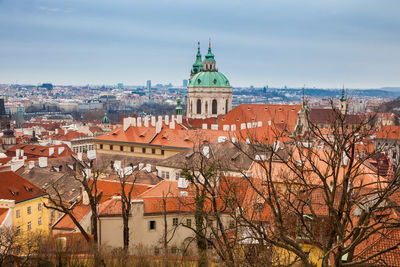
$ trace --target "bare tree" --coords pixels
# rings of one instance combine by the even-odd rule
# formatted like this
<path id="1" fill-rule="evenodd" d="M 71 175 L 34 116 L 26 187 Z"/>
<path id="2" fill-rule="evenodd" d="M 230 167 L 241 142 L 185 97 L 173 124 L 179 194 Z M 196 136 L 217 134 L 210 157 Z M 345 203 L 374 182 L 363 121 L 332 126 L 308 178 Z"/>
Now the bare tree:
<path id="1" fill-rule="evenodd" d="M 323 129 L 312 121 L 308 109 L 305 114 L 306 130 L 302 136 L 292 136 L 292 142 L 282 142 L 288 135 L 283 128 L 273 125 L 274 139 L 267 143 L 254 135 L 249 142 L 253 149 L 253 154 L 241 151 L 254 161 L 253 177 L 243 174 L 251 189 L 248 193 L 247 205 L 240 208 L 241 225 L 246 231 L 248 239 L 273 246 L 289 253 L 285 258 L 292 262 L 300 262 L 306 266 L 310 266 L 317 261 L 324 266 L 352 266 L 365 264 L 386 252 L 396 248 L 398 244 L 367 256 L 360 254 L 359 248 L 379 236 L 386 235 L 391 228 L 400 226 L 397 220 L 390 215 L 378 216 L 382 212 L 386 213 L 392 211 L 389 202 L 399 183 L 399 176 L 397 166 L 389 166 L 389 170 L 383 176 L 378 165 L 375 171 L 368 163 L 378 152 L 371 153 L 363 144 L 375 132 L 371 122 L 374 118 L 359 116 L 357 118 L 333 108 L 329 120 L 329 125 Z M 239 149 L 241 144 L 236 144 Z"/>

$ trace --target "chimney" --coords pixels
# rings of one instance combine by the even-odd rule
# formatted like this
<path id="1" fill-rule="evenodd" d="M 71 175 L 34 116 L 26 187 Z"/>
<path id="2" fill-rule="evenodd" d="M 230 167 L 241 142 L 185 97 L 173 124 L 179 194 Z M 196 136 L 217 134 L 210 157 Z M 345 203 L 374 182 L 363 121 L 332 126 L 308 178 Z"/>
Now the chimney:
<path id="1" fill-rule="evenodd" d="M 20 156 L 23 157 L 24 157 L 24 150 L 22 148 L 20 151 Z"/>
<path id="2" fill-rule="evenodd" d="M 143 163 L 139 163 L 138 168 L 140 170 L 142 170 L 144 166 L 144 164 Z"/>
<path id="3" fill-rule="evenodd" d="M 58 135 L 58 128 L 55 129 L 55 134 Z"/>
<path id="4" fill-rule="evenodd" d="M 229 125 L 223 125 L 223 131 L 229 131 L 229 127 L 230 129 Z"/>
<path id="5" fill-rule="evenodd" d="M 129 123 L 131 126 L 136 127 L 136 118 L 129 117 Z"/>
<path id="6" fill-rule="evenodd" d="M 165 124 L 168 125 L 169 125 L 169 115 L 165 115 Z"/>
<path id="7" fill-rule="evenodd" d="M 82 204 L 87 206 L 88 204 L 89 206 L 89 198 L 87 192 L 82 188 L 84 187 L 81 187 L 82 195 Z"/>
<path id="8" fill-rule="evenodd" d="M 128 117 L 129 118 L 124 118 L 123 121 L 123 130 L 125 131 L 129 128 L 130 124 L 130 118 Z"/>
<path id="9" fill-rule="evenodd" d="M 208 127 L 207 123 L 203 123 L 202 125 L 202 129 L 208 129 Z"/>
<path id="10" fill-rule="evenodd" d="M 174 121 L 175 123 L 176 117 L 175 119 L 175 115 L 171 115 L 171 122 Z"/>
<path id="11" fill-rule="evenodd" d="M 182 124 L 182 115 L 177 115 L 177 122 L 178 124 Z"/>
<path id="12" fill-rule="evenodd" d="M 149 127 L 149 119 L 146 115 L 146 117 L 144 117 L 144 127 Z"/>
<path id="13" fill-rule="evenodd" d="M 121 161 L 117 160 L 119 161 L 116 160 L 114 163 L 114 169 L 117 170 L 121 169 Z"/>
<path id="14" fill-rule="evenodd" d="M 240 129 L 242 129 L 240 130 L 246 129 L 246 124 L 245 123 L 241 123 Z"/>
<path id="15" fill-rule="evenodd" d="M 46 168 L 47 166 L 47 157 L 39 157 L 38 160 L 38 164 L 40 168 Z"/>
<path id="16" fill-rule="evenodd" d="M 15 172 L 16 171 L 22 167 L 24 166 L 24 160 L 20 160 L 12 162 L 10 168 L 11 166 L 11 171 Z"/>
<path id="17" fill-rule="evenodd" d="M 62 146 L 60 147 L 58 147 L 58 155 L 59 155 L 66 149 Z"/>
<path id="18" fill-rule="evenodd" d="M 262 121 L 258 121 L 257 123 L 257 127 L 262 127 Z"/>
<path id="19" fill-rule="evenodd" d="M 250 123 L 251 122 L 247 123 L 247 128 L 250 129 L 252 128 L 252 124 Z"/>
<path id="20" fill-rule="evenodd" d="M 67 135 L 68 131 L 67 127 L 66 129 L 65 127 L 65 135 Z"/>
<path id="21" fill-rule="evenodd" d="M 268 125 L 271 126 L 271 120 L 268 120 Z"/>
<path id="22" fill-rule="evenodd" d="M 146 164 L 145 168 L 146 172 L 150 173 L 151 171 L 151 164 Z"/>
<path id="23" fill-rule="evenodd" d="M 162 120 L 158 120 L 160 121 L 157 121 L 156 126 L 156 132 L 157 134 L 161 132 L 162 126 Z"/>
<path id="24" fill-rule="evenodd" d="M 143 118 L 139 117 L 137 119 L 137 127 L 142 127 L 142 119 Z"/>
<path id="25" fill-rule="evenodd" d="M 211 130 L 218 130 L 218 124 L 212 124 L 211 126 Z"/>
<path id="26" fill-rule="evenodd" d="M 156 124 L 156 117 L 155 116 L 151 116 L 151 124 L 154 128 Z"/>
<path id="27" fill-rule="evenodd" d="M 236 131 L 236 124 L 232 124 L 231 127 L 231 131 Z"/>
<path id="28" fill-rule="evenodd" d="M 15 157 L 18 159 L 20 156 L 20 152 L 21 150 L 20 149 L 16 149 L 15 154 L 16 152 Z"/>
<path id="29" fill-rule="evenodd" d="M 29 167 L 29 169 L 33 169 L 35 165 L 35 162 L 33 161 L 29 161 L 28 169 Z"/>
<path id="30" fill-rule="evenodd" d="M 49 150 L 49 156 L 52 156 L 54 153 L 54 147 L 49 147 L 48 152 Z"/>
<path id="31" fill-rule="evenodd" d="M 171 120 L 170 125 L 169 124 L 170 129 L 175 129 L 175 120 Z"/>

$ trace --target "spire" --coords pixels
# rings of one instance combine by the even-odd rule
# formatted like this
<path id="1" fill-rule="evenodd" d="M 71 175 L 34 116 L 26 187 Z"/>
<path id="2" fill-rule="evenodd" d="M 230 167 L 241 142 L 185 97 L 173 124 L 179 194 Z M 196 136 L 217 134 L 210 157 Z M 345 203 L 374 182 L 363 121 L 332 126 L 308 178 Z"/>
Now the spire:
<path id="1" fill-rule="evenodd" d="M 202 56 L 200 52 L 200 42 L 198 42 L 198 50 L 196 56 L 196 58 L 195 62 L 192 66 L 191 72 L 191 76 L 192 76 L 197 73 L 202 69 L 203 65 L 202 60 Z"/>
<path id="2" fill-rule="evenodd" d="M 176 115 L 182 115 L 182 110 L 181 101 L 180 94 L 180 90 L 178 90 L 177 106 L 176 107 Z"/>
<path id="3" fill-rule="evenodd" d="M 340 100 L 342 102 L 344 102 L 348 99 L 347 98 L 345 94 L 345 89 L 343 84 L 342 91 L 342 92 Z"/>
<path id="4" fill-rule="evenodd" d="M 212 52 L 211 47 L 211 38 L 209 38 L 209 41 L 208 52 L 205 56 L 205 60 L 203 61 L 207 62 L 205 61 L 209 62 L 212 61 L 210 62 L 215 62 L 214 55 Z"/>

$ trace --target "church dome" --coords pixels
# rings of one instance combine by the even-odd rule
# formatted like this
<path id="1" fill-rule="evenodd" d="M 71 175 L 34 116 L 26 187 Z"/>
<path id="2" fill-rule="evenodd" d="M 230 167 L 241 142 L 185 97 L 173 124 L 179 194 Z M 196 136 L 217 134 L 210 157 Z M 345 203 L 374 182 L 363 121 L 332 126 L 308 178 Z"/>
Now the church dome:
<path id="1" fill-rule="evenodd" d="M 231 87 L 228 79 L 221 73 L 217 71 L 201 71 L 192 77 L 189 81 L 189 87 Z"/>

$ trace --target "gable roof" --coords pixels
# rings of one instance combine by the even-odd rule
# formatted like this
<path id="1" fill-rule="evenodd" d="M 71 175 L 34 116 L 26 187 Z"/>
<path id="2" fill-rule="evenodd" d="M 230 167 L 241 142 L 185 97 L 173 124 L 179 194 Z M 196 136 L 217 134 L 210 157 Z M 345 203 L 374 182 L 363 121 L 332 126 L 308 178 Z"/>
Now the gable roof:
<path id="1" fill-rule="evenodd" d="M 3 186 L 0 186 L 0 199 L 8 199 L 15 200 L 15 203 L 18 203 L 32 199 L 46 195 L 46 193 L 30 182 L 14 172 L 10 171 L 5 171 L 0 173 L 0 184 Z"/>

